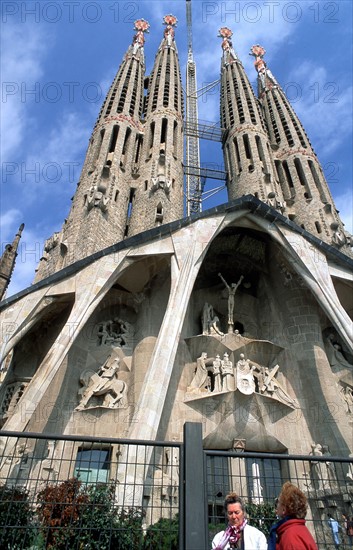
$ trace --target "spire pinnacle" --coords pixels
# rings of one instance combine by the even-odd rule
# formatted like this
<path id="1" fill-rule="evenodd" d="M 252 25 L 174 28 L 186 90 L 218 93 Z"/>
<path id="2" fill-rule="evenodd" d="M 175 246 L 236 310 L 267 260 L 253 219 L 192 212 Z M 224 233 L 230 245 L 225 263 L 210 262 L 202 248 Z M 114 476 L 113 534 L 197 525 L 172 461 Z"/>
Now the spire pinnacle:
<path id="1" fill-rule="evenodd" d="M 174 15 L 170 14 L 163 16 L 163 24 L 167 26 L 166 27 L 164 31 L 164 38 L 166 39 L 168 46 L 171 46 L 174 39 L 175 33 L 174 29 L 177 25 L 178 20 L 177 19 Z"/>
<path id="2" fill-rule="evenodd" d="M 18 246 L 24 228 L 24 224 L 22 223 L 19 228 L 12 243 L 6 245 L 5 250 L 0 260 L 0 300 L 1 300 L 10 282 L 11 276 L 14 269 Z"/>
<path id="3" fill-rule="evenodd" d="M 150 25 L 145 19 L 141 18 L 134 22 L 134 29 L 136 32 L 133 38 L 132 45 L 132 52 L 134 56 L 141 49 L 143 53 L 143 48 L 145 40 L 144 33 L 149 32 Z"/>
<path id="4" fill-rule="evenodd" d="M 218 36 L 223 39 L 221 44 L 223 51 L 223 56 L 226 63 L 232 63 L 233 61 L 238 59 L 231 40 L 230 40 L 234 33 L 227 27 L 221 27 L 218 32 Z"/>
<path id="5" fill-rule="evenodd" d="M 254 65 L 256 70 L 258 74 L 259 82 L 258 81 L 259 93 L 260 95 L 266 90 L 273 88 L 273 86 L 279 86 L 276 80 L 269 69 L 267 68 L 267 64 L 263 58 L 266 53 L 266 51 L 261 45 L 257 44 L 252 46 L 250 50 L 249 55 L 255 57 Z"/>

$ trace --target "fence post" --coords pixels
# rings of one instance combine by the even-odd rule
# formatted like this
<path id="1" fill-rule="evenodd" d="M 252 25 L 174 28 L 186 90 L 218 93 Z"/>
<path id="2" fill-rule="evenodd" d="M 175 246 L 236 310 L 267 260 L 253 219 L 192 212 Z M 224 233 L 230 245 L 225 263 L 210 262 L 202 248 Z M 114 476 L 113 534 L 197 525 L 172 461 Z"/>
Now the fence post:
<path id="1" fill-rule="evenodd" d="M 202 423 L 185 422 L 184 427 L 184 542 L 186 550 L 199 550 L 208 548 L 207 537 L 208 530 L 206 494 L 204 464 L 204 457 L 202 441 Z"/>

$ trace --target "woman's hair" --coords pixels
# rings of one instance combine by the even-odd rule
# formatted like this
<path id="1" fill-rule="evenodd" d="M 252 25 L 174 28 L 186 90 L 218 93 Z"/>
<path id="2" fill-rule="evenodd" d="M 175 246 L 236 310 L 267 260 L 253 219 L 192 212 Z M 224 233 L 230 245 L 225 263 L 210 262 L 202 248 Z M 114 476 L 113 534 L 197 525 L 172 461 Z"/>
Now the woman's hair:
<path id="1" fill-rule="evenodd" d="M 226 513 L 227 511 L 228 505 L 231 504 L 239 503 L 242 511 L 245 512 L 245 507 L 241 498 L 235 493 L 229 493 L 226 497 L 224 503 L 224 508 Z"/>
<path id="2" fill-rule="evenodd" d="M 306 515 L 307 509 L 307 499 L 303 492 L 296 486 L 289 482 L 285 482 L 283 486 L 280 495 L 280 500 L 286 511 L 286 515 L 294 517 L 300 519 L 304 519 Z"/>

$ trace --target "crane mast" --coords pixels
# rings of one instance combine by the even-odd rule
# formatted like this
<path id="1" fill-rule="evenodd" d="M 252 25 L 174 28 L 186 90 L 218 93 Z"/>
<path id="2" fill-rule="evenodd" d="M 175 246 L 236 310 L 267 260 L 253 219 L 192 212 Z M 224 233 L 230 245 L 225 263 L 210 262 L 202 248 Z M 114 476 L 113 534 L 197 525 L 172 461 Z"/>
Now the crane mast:
<path id="1" fill-rule="evenodd" d="M 197 127 L 198 123 L 197 88 L 196 64 L 193 58 L 192 37 L 192 23 L 191 0 L 186 0 L 187 37 L 188 43 L 188 54 L 186 74 L 186 165 L 194 169 L 186 173 L 186 203 L 187 215 L 202 211 L 202 182 L 200 172 L 200 156 L 199 141 Z"/>

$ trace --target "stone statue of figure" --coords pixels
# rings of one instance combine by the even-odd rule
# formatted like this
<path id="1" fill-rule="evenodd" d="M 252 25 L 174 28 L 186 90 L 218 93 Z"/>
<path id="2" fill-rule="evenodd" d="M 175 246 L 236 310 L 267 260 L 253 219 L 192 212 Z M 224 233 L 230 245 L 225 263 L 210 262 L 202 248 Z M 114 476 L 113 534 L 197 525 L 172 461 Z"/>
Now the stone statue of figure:
<path id="1" fill-rule="evenodd" d="M 221 336 L 225 336 L 224 335 L 219 328 L 219 320 L 218 316 L 214 313 L 213 306 L 205 302 L 202 313 L 202 334 L 205 335 L 213 334 L 217 334 Z"/>
<path id="2" fill-rule="evenodd" d="M 205 389 L 207 384 L 208 371 L 206 366 L 207 358 L 207 352 L 202 352 L 200 357 L 196 361 L 196 368 L 195 375 L 190 385 L 187 389 L 187 391 L 194 391 L 200 389 Z"/>
<path id="3" fill-rule="evenodd" d="M 228 324 L 234 325 L 234 296 L 236 292 L 237 289 L 241 283 L 244 278 L 243 274 L 239 279 L 238 283 L 232 283 L 230 287 L 221 274 L 222 273 L 218 273 L 219 276 L 226 287 L 228 291 Z"/>
<path id="4" fill-rule="evenodd" d="M 319 490 L 330 489 L 328 469 L 326 462 L 320 461 L 311 461 L 312 469 L 312 473 L 314 481 L 316 485 Z M 322 449 L 322 445 L 313 443 L 312 445 L 312 451 L 310 454 L 314 456 L 322 457 L 323 455 Z"/>
<path id="5" fill-rule="evenodd" d="M 222 376 L 222 391 L 230 391 L 235 390 L 235 381 L 233 367 L 233 363 L 229 359 L 228 353 L 224 353 L 223 358 L 221 361 L 221 366 L 220 368 Z"/>
<path id="6" fill-rule="evenodd" d="M 213 366 L 214 384 L 214 392 L 218 392 L 222 391 L 222 386 L 221 365 L 221 360 L 219 355 L 217 353 L 216 358 L 213 362 Z"/>
<path id="7" fill-rule="evenodd" d="M 348 362 L 342 353 L 341 347 L 335 340 L 335 336 L 331 333 L 327 338 L 325 344 L 326 353 L 331 367 L 346 368 L 353 369 L 353 365 Z"/>
<path id="8" fill-rule="evenodd" d="M 337 477 L 334 463 L 329 460 L 329 458 L 331 454 L 327 445 L 322 445 L 322 450 L 323 456 L 328 457 L 328 459 L 325 463 L 327 472 L 327 482 L 326 484 L 327 488 L 331 488 L 332 489 L 334 485 L 337 485 Z"/>
<path id="9" fill-rule="evenodd" d="M 219 319 L 217 315 L 213 315 L 213 316 L 210 322 L 210 328 L 209 333 L 212 334 L 217 334 L 220 336 L 224 336 L 224 335 L 223 331 L 222 333 L 218 326 L 219 322 Z"/>
<path id="10" fill-rule="evenodd" d="M 76 409 L 77 410 L 83 410 L 88 407 L 90 399 L 97 396 L 103 396 L 103 401 L 98 405 L 92 405 L 113 408 L 117 408 L 122 405 L 124 396 L 127 388 L 125 383 L 117 378 L 117 374 L 119 369 L 119 364 L 120 360 L 116 356 L 111 362 L 111 356 L 109 356 L 105 363 L 100 368 L 98 373 L 94 373 L 89 376 L 85 375 L 81 376 L 80 381 L 84 387 L 78 392 L 82 399 Z"/>
<path id="11" fill-rule="evenodd" d="M 209 333 L 211 321 L 213 317 L 214 313 L 213 312 L 213 306 L 205 302 L 202 312 L 202 330 L 203 335 L 208 335 Z"/>
<path id="12" fill-rule="evenodd" d="M 346 412 L 350 414 L 353 414 L 353 389 L 349 386 L 348 385 L 344 388 L 342 387 L 340 391 L 340 394 L 346 406 Z"/>

